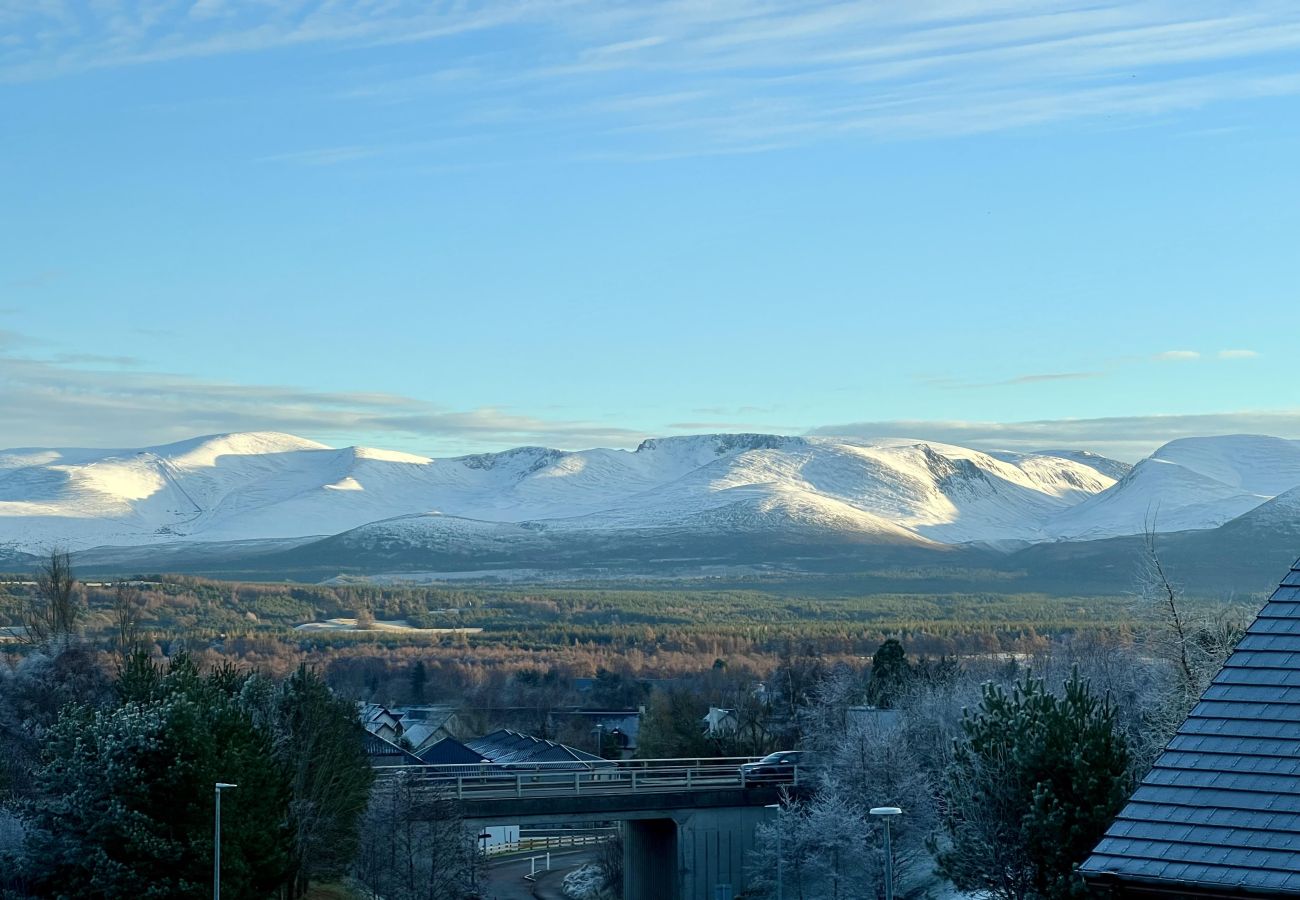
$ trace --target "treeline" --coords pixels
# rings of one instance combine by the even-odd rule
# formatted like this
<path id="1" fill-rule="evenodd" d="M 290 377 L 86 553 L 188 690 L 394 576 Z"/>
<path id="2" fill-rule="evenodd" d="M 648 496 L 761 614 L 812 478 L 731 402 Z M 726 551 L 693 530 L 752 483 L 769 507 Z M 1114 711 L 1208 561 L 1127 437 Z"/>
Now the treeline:
<path id="1" fill-rule="evenodd" d="M 794 647 L 827 663 L 865 670 L 874 651 L 887 639 L 901 640 L 916 658 L 1029 658 L 1061 642 L 1084 640 L 1121 648 L 1133 644 L 1142 617 L 1132 598 L 1059 598 L 1036 595 L 961 594 L 824 597 L 786 596 L 747 590 L 468 589 L 238 583 L 183 576 L 155 576 L 110 584 L 79 584 L 74 594 L 78 635 L 103 648 L 136 641 L 158 660 L 185 652 L 204 670 L 229 662 L 283 679 L 304 665 L 321 673 L 330 686 L 348 697 L 391 704 L 441 702 L 481 709 L 541 705 L 515 677 L 539 671 L 559 685 L 543 702 L 573 705 L 592 703 L 575 685 L 603 671 L 642 682 L 671 682 L 696 688 L 722 706 L 739 685 L 769 679 Z M 43 589 L 31 575 L 0 587 L 0 621 L 14 636 L 0 648 L 14 666 L 32 648 L 21 638 L 32 622 L 31 605 Z M 483 629 L 476 633 L 369 630 L 354 632 L 297 631 L 293 626 L 329 618 L 358 616 L 363 611 L 378 620 L 401 620 L 418 627 Z"/>
<path id="2" fill-rule="evenodd" d="M 354 702 L 336 693 L 311 669 L 303 665 L 282 679 L 220 660 L 207 667 L 183 649 L 163 659 L 138 627 L 137 613 L 145 606 L 135 585 L 118 585 L 114 593 L 117 631 L 107 644 L 88 641 L 80 624 L 85 610 L 82 586 L 73 577 L 66 555 L 54 553 L 37 573 L 18 610 L 26 652 L 0 667 L 0 894 L 7 898 L 92 896 L 158 898 L 206 897 L 213 888 L 215 785 L 230 785 L 221 833 L 223 895 L 236 898 L 300 897 L 312 882 L 348 873 L 357 855 L 359 824 L 368 807 L 372 775 Z"/>
<path id="3" fill-rule="evenodd" d="M 191 577 L 157 576 L 128 581 L 134 600 L 134 624 L 163 655 L 182 647 L 197 657 L 226 658 L 284 675 L 303 662 L 338 674 L 353 685 L 363 679 L 373 694 L 399 700 L 404 671 L 420 659 L 447 686 L 478 678 L 484 668 L 522 669 L 540 664 L 587 678 L 600 668 L 616 669 L 647 678 L 674 678 L 707 668 L 717 659 L 758 670 L 775 668 L 783 646 L 792 641 L 835 660 L 866 659 L 886 637 L 902 638 L 915 654 L 936 657 L 1034 653 L 1054 640 L 1078 634 L 1104 635 L 1120 644 L 1129 639 L 1134 618 L 1132 598 L 1078 598 L 985 594 L 924 596 L 796 597 L 748 591 L 497 590 L 231 583 Z M 109 643 L 120 628 L 121 587 L 121 583 L 82 585 L 79 627 L 88 638 Z M 413 627 L 454 629 L 446 633 L 374 630 L 354 632 L 295 631 L 294 626 L 339 617 L 402 621 Z M 24 603 L 38 590 L 29 577 L 0 587 L 0 625 L 22 629 Z M 383 659 L 386 672 L 359 661 L 373 657 Z M 24 653 L 19 641 L 9 643 L 9 653 Z M 453 631 L 464 628 L 483 629 L 470 635 Z"/>

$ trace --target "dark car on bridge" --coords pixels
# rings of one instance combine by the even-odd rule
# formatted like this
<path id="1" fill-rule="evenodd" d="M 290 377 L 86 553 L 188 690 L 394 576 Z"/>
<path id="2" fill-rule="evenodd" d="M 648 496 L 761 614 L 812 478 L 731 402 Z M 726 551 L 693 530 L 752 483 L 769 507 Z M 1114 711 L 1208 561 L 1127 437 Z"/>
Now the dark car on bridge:
<path id="1" fill-rule="evenodd" d="M 745 786 L 779 783 L 791 783 L 805 780 L 810 770 L 815 764 L 814 755 L 807 751 L 783 751 L 770 754 L 757 761 L 744 764 L 739 769 L 742 781 Z"/>

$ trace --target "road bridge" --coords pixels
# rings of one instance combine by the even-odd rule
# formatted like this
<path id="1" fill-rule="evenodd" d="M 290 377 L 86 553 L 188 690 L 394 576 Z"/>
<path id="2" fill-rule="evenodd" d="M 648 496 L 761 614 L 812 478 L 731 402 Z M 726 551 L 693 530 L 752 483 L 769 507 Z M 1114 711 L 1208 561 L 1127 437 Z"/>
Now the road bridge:
<path id="1" fill-rule="evenodd" d="M 755 847 L 755 827 L 772 813 L 764 808 L 786 795 L 807 789 L 811 776 L 806 767 L 795 766 L 778 778 L 755 780 L 744 775 L 740 766 L 755 759 L 745 758 L 538 763 L 517 767 L 506 765 L 438 765 L 384 768 L 379 774 L 379 786 L 398 778 L 417 796 L 430 804 L 454 801 L 468 825 L 620 822 L 624 846 L 624 900 L 713 900 L 743 891 L 747 884 L 745 855 Z"/>

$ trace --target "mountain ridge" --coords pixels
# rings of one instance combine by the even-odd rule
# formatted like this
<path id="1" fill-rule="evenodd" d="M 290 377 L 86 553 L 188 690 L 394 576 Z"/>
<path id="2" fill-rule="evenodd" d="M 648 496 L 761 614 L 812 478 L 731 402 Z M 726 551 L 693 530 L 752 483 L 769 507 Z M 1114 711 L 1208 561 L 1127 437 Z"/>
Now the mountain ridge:
<path id="1" fill-rule="evenodd" d="M 684 558 L 697 551 L 722 562 L 862 553 L 865 546 L 894 554 L 931 553 L 964 546 L 1007 554 L 1026 546 L 1116 538 L 1139 533 L 1153 522 L 1161 532 L 1209 532 L 1271 503 L 1273 520 L 1300 511 L 1288 492 L 1300 490 L 1300 441 L 1243 435 L 1180 439 L 1132 466 L 1082 450 L 986 451 L 910 438 L 870 440 L 749 433 L 725 433 L 647 438 L 634 450 L 598 448 L 571 452 L 538 446 L 442 458 L 364 447 L 338 448 L 283 432 L 236 432 L 135 449 L 27 448 L 0 451 L 0 549 L 29 554 L 55 545 L 140 560 L 156 545 L 159 557 L 193 547 L 210 557 L 227 545 L 248 553 L 260 541 L 288 558 L 304 554 L 318 561 L 397 557 L 408 567 L 425 561 L 472 568 L 480 557 L 501 560 L 554 556 L 592 560 Z"/>

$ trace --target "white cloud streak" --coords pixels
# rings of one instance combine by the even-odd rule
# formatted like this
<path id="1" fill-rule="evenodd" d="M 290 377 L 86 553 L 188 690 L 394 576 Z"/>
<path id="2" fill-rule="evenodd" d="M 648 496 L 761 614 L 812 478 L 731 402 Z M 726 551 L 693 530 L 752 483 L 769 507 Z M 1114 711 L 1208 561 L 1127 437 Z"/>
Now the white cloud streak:
<path id="1" fill-rule="evenodd" d="M 138 359 L 54 354 L 40 360 L 0 351 L 0 447 L 31 446 L 139 447 L 216 432 L 266 430 L 287 431 L 333 443 L 371 442 L 436 456 L 540 445 L 576 450 L 596 446 L 633 447 L 652 432 L 578 420 L 550 418 L 490 407 L 458 411 L 404 395 L 365 391 L 327 392 L 287 386 L 236 384 L 140 370 Z M 823 426 L 808 433 L 863 438 L 910 437 L 988 449 L 1084 448 L 1123 460 L 1137 460 L 1167 441 L 1181 437 L 1234 433 L 1257 433 L 1300 439 L 1300 409 L 1225 412 L 1200 415 L 1165 415 L 999 422 L 948 420 L 885 420 Z M 761 424 L 771 410 L 746 406 L 738 409 L 704 408 L 704 419 L 668 423 L 664 432 L 746 431 L 795 433 L 796 427 Z"/>
<path id="2" fill-rule="evenodd" d="M 631 446 L 648 435 L 633 430 L 579 421 L 542 418 L 495 408 L 455 410 L 410 397 L 378 392 L 326 392 L 283 386 L 206 381 L 173 374 L 114 368 L 137 360 L 69 355 L 35 359 L 0 353 L 0 446 L 144 446 L 215 432 L 267 430 L 287 431 L 328 440 L 383 440 L 434 455 L 539 444 L 567 449 L 602 445 Z"/>
<path id="3" fill-rule="evenodd" d="M 1193 361 L 1201 359 L 1201 355 L 1198 351 L 1190 350 L 1167 350 L 1155 355 L 1154 359 L 1158 361 Z"/>
<path id="4" fill-rule="evenodd" d="M 917 438 L 983 449 L 1034 450 L 1043 449 L 1086 449 L 1121 460 L 1137 461 L 1168 441 L 1180 438 L 1229 434 L 1264 434 L 1300 440 L 1300 408 L 1288 410 L 1237 411 L 1218 413 L 1037 420 L 1007 423 L 954 420 L 894 420 L 848 423 L 815 428 L 813 434 L 866 438 Z"/>
<path id="5" fill-rule="evenodd" d="M 341 70 L 336 101 L 437 104 L 441 122 L 489 136 L 500 130 L 586 134 L 592 157 L 654 159 L 682 155 L 749 152 L 843 138 L 894 139 L 950 136 L 1030 127 L 1069 120 L 1104 122 L 1107 127 L 1177 115 L 1214 103 L 1300 94 L 1300 5 L 1252 0 L 1227 5 L 1207 0 L 986 0 L 911 0 L 905 3 L 648 0 L 630 5 L 582 0 L 498 0 L 341 4 L 315 0 L 270 5 L 246 0 L 205 0 L 197 4 L 108 0 L 91 6 L 53 1 L 0 10 L 0 32 L 13 36 L 0 51 L 0 79 L 12 81 L 60 76 L 97 69 L 314 46 L 328 50 L 425 41 L 444 42 L 424 63 L 394 63 L 384 77 Z M 315 166 L 361 160 L 374 154 L 369 146 L 284 149 L 285 159 Z M 471 52 L 447 40 L 472 33 L 480 36 Z"/>

